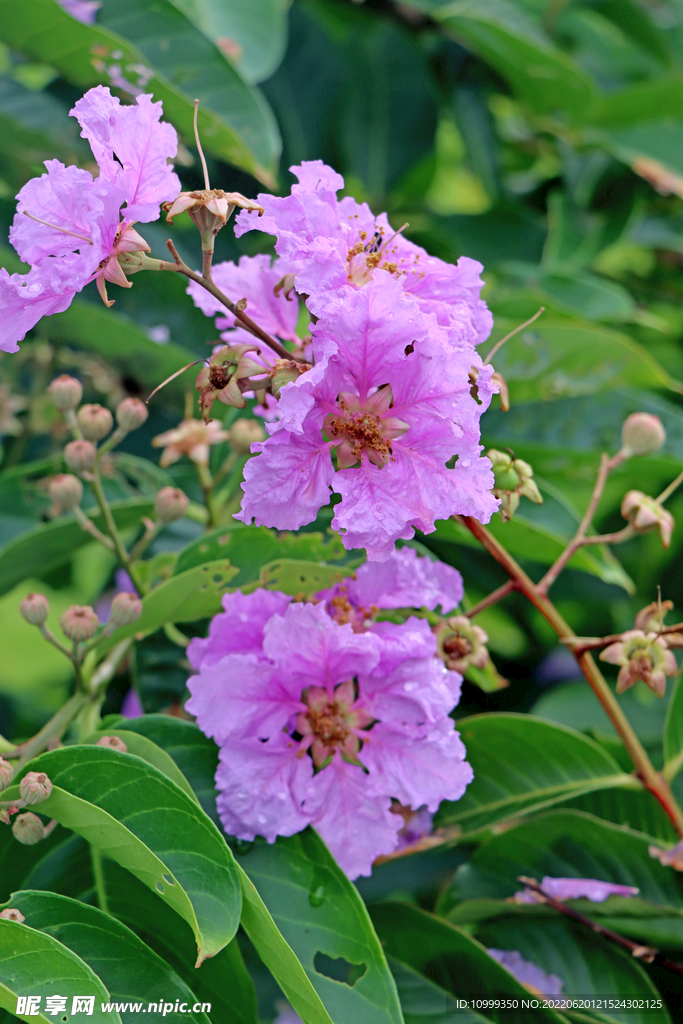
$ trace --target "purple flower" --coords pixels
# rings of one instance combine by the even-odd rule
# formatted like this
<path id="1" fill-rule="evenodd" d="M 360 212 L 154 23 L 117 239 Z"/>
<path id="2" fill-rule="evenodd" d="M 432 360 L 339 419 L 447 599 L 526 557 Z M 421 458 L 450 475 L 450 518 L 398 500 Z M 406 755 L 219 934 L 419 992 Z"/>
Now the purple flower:
<path id="1" fill-rule="evenodd" d="M 488 953 L 505 968 L 523 985 L 547 997 L 560 995 L 564 986 L 563 980 L 555 975 L 548 975 L 533 963 L 523 959 L 519 951 L 506 951 L 489 948 Z"/>
<path id="2" fill-rule="evenodd" d="M 263 454 L 247 463 L 240 520 L 291 530 L 313 521 L 320 507 L 329 501 L 329 488 L 342 496 L 332 526 L 340 532 L 346 548 L 366 547 L 370 559 L 386 560 L 398 539 L 412 539 L 415 527 L 427 533 L 435 529 L 434 521 L 460 512 L 487 522 L 498 504 L 489 491 L 494 482 L 488 459 L 480 457 L 479 418 L 491 400 L 490 371 L 472 351 L 458 359 L 432 316 L 425 316 L 390 275 L 380 271 L 363 289 L 352 291 L 342 302 L 332 303 L 314 327 L 312 348 L 316 366 L 282 389 L 280 403 L 281 420 L 271 426 L 271 438 L 251 448 Z M 469 368 L 473 359 L 479 360 L 479 405 L 470 393 Z M 446 464 L 457 455 L 457 464 L 450 470 Z M 330 455 L 335 448 L 336 468 Z"/>
<path id="3" fill-rule="evenodd" d="M 473 775 L 449 713 L 459 700 L 461 676 L 448 671 L 435 656 L 436 643 L 427 623 L 413 618 L 401 626 L 384 622 L 362 635 L 330 618 L 323 604 L 300 604 L 277 592 L 258 590 L 250 595 L 230 594 L 223 597 L 224 612 L 214 618 L 207 641 L 192 641 L 187 653 L 198 673 L 187 682 L 192 696 L 187 705 L 202 730 L 222 747 L 217 775 L 218 809 L 227 833 L 249 840 L 260 834 L 272 843 L 278 835 L 291 835 L 310 825 L 316 828 L 350 878 L 369 873 L 375 857 L 395 850 L 404 820 L 391 812 L 392 800 L 415 810 L 435 811 L 442 799 L 459 799 Z"/>
<path id="4" fill-rule="evenodd" d="M 0 335 L 0 349 L 16 352 L 17 344 L 42 316 L 66 310 L 76 293 L 94 279 L 107 306 L 106 280 L 124 287 L 131 287 L 118 261 L 118 254 L 149 251 L 149 246 L 132 226 L 135 220 L 149 221 L 159 216 L 159 201 L 176 193 L 180 184 L 166 161 L 177 151 L 176 131 L 169 125 L 159 123 L 161 103 L 153 104 L 149 96 L 139 97 L 137 105 L 122 107 L 106 88 L 98 86 L 78 101 L 71 114 L 77 117 L 100 165 L 100 176 L 95 180 L 89 172 L 54 160 L 45 162 L 47 173 L 30 180 L 17 195 L 17 211 L 9 238 L 23 261 L 32 265 L 28 275 L 0 276 L 0 308 L 4 313 Z"/>
<path id="5" fill-rule="evenodd" d="M 101 6 L 101 0 L 56 0 L 65 12 L 81 22 L 87 24 L 94 24 L 97 11 Z"/>
<path id="6" fill-rule="evenodd" d="M 492 329 L 492 316 L 480 297 L 482 265 L 463 256 L 455 266 L 433 257 L 392 229 L 385 214 L 375 217 L 367 205 L 358 203 L 349 196 L 337 201 L 336 192 L 344 187 L 343 178 L 319 160 L 306 162 L 289 169 L 300 181 L 285 198 L 262 194 L 257 198 L 265 211 L 257 226 L 242 214 L 237 219 L 235 231 L 237 236 L 255 228 L 277 236 L 276 251 L 297 270 L 296 291 L 308 295 L 307 306 L 316 315 L 320 315 L 331 298 L 344 298 L 373 279 L 377 269 L 390 273 L 427 313 L 433 313 L 446 332 L 450 344 L 459 349 L 472 346 L 485 340 Z"/>
<path id="7" fill-rule="evenodd" d="M 357 569 L 354 576 L 317 595 L 317 599 L 326 601 L 329 614 L 340 623 L 350 622 L 355 631 L 361 631 L 371 624 L 375 614 L 381 609 L 414 608 L 426 608 L 431 611 L 440 605 L 443 615 L 455 609 L 463 597 L 463 582 L 459 572 L 445 563 L 418 556 L 415 550 L 405 547 L 391 552 L 389 559 L 379 564 L 366 562 Z"/>
<path id="8" fill-rule="evenodd" d="M 136 718 L 144 715 L 144 709 L 136 690 L 131 688 L 124 699 L 121 709 L 121 714 L 127 718 Z"/>
<path id="9" fill-rule="evenodd" d="M 546 875 L 542 880 L 541 887 L 548 896 L 560 901 L 585 898 L 593 902 L 603 902 L 611 895 L 630 897 L 636 896 L 640 892 L 639 888 L 590 879 L 568 878 L 554 878 Z M 517 902 L 537 902 L 533 889 L 514 894 Z"/>
<path id="10" fill-rule="evenodd" d="M 416 811 L 404 808 L 402 804 L 393 806 L 394 813 L 401 813 L 404 823 L 398 835 L 398 850 L 403 849 L 414 844 L 426 836 L 430 835 L 433 829 L 433 814 L 424 806 Z"/>

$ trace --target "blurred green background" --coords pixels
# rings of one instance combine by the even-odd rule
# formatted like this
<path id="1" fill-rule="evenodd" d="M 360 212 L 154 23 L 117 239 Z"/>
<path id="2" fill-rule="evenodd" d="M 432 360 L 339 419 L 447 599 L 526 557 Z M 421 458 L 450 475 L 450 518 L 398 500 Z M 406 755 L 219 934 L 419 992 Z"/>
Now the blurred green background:
<path id="1" fill-rule="evenodd" d="M 501 412 L 497 400 L 482 421 L 484 442 L 512 450 L 533 465 L 545 504 L 522 503 L 512 523 L 492 527 L 536 579 L 556 556 L 585 508 L 602 450 L 616 451 L 622 419 L 637 409 L 657 413 L 667 427 L 667 444 L 656 457 L 628 462 L 613 474 L 596 518 L 598 528 L 619 529 L 621 497 L 632 486 L 655 495 L 683 468 L 683 0 L 366 0 L 104 0 L 92 26 L 76 22 L 54 0 L 0 1 L 0 217 L 5 231 L 14 215 L 14 194 L 48 157 L 88 165 L 89 151 L 67 111 L 85 89 L 102 81 L 128 100 L 139 90 L 154 92 L 183 139 L 177 167 L 186 189 L 203 184 L 191 131 L 192 101 L 200 98 L 200 124 L 213 185 L 253 196 L 263 189 L 286 193 L 293 179 L 287 167 L 302 160 L 323 159 L 345 175 L 346 191 L 406 227 L 406 235 L 449 262 L 467 254 L 485 264 L 486 298 L 496 317 L 494 341 L 544 305 L 545 316 L 506 345 L 494 361 L 510 388 L 511 409 Z M 0 732 L 28 731 L 62 700 L 69 673 L 56 652 L 38 643 L 18 615 L 18 600 L 32 588 L 47 592 L 57 612 L 74 601 L 93 602 L 112 585 L 112 563 L 91 545 L 65 549 L 47 565 L 35 556 L 30 581 L 23 580 L 16 544 L 50 514 L 43 477 L 59 469 L 64 435 L 43 389 L 56 373 L 75 372 L 85 383 L 85 400 L 114 405 L 125 394 L 145 396 L 167 375 L 207 350 L 216 328 L 192 305 L 175 275 L 136 275 L 131 291 L 112 290 L 117 305 L 107 312 L 90 285 L 67 312 L 40 323 L 16 355 L 0 355 L 0 431 L 3 448 L 0 505 Z M 489 694 L 466 683 L 460 715 L 479 709 L 531 710 L 582 729 L 610 732 L 587 688 L 539 615 L 518 596 L 481 616 L 497 666 L 511 686 Z M 656 598 L 656 585 L 683 610 L 679 527 L 665 552 L 656 534 L 637 538 L 612 552 L 595 549 L 574 559 L 552 594 L 578 635 L 629 629 L 638 608 Z M 181 419 L 186 382 L 177 382 L 154 399 L 149 422 L 127 441 L 107 480 L 111 500 L 150 497 L 169 476 L 198 500 L 192 468 L 186 461 L 161 472 L 151 438 Z M 177 649 L 162 634 L 141 644 L 134 671 L 148 711 L 168 707 L 183 694 L 185 672 Z M 462 570 L 472 603 L 503 581 L 497 565 L 448 522 L 421 542 Z M 665 704 L 640 686 L 623 700 L 629 715 L 656 758 Z M 187 262 L 197 265 L 199 247 L 192 223 L 181 216 L 169 230 L 163 222 L 144 227 L 154 255 L 162 256 L 170 232 Z M 218 235 L 217 260 L 272 250 L 272 239 L 255 231 L 236 241 L 229 226 Z M 180 548 L 201 531 L 198 523 L 185 519 L 163 544 Z M 116 679 L 107 710 L 117 710 L 130 680 Z M 0 260 L 12 272 L 22 266 L 5 241 Z M 683 519 L 683 498 L 673 498 L 668 507 Z"/>

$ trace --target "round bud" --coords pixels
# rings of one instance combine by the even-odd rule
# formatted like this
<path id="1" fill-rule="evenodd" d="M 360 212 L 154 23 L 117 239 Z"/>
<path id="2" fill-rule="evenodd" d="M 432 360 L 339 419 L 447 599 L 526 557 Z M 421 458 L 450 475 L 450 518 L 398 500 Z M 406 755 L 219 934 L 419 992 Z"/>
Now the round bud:
<path id="1" fill-rule="evenodd" d="M 29 772 L 23 778 L 20 783 L 20 795 L 27 805 L 37 804 L 43 801 L 49 797 L 52 791 L 53 786 L 50 780 L 46 774 L 42 772 Z"/>
<path id="2" fill-rule="evenodd" d="M 115 595 L 112 601 L 110 614 L 108 625 L 111 630 L 133 623 L 140 617 L 142 610 L 142 602 L 136 594 L 123 592 Z"/>
<path id="3" fill-rule="evenodd" d="M 11 764 L 0 756 L 0 792 L 5 789 L 11 784 L 14 774 L 14 770 Z"/>
<path id="4" fill-rule="evenodd" d="M 59 621 L 64 635 L 69 639 L 76 642 L 81 642 L 92 638 L 100 625 L 99 619 L 92 607 L 72 605 L 64 612 Z"/>
<path id="5" fill-rule="evenodd" d="M 12 830 L 15 838 L 21 843 L 29 846 L 34 845 L 40 841 L 45 837 L 45 830 L 42 822 L 39 817 L 31 812 L 27 812 L 16 817 L 12 825 Z"/>
<path id="6" fill-rule="evenodd" d="M 49 603 L 45 596 L 40 594 L 30 593 L 24 599 L 21 603 L 20 610 L 23 617 L 29 624 L 39 627 L 45 624 L 49 614 Z"/>
<path id="7" fill-rule="evenodd" d="M 96 442 L 107 436 L 113 427 L 113 417 L 109 410 L 98 404 L 86 404 L 80 408 L 77 414 L 78 422 L 85 438 L 90 441 Z"/>
<path id="8" fill-rule="evenodd" d="M 46 391 L 50 396 L 59 410 L 64 411 L 75 409 L 81 401 L 83 390 L 81 383 L 75 378 L 64 374 L 52 381 Z"/>
<path id="9" fill-rule="evenodd" d="M 119 737 L 108 735 L 102 737 L 98 740 L 97 745 L 103 747 L 116 750 L 120 752 L 127 752 L 127 746 Z"/>
<path id="10" fill-rule="evenodd" d="M 494 478 L 494 485 L 497 490 L 510 491 L 516 490 L 520 483 L 520 477 L 515 468 L 511 466 L 507 467 L 503 465 L 499 464 L 493 466 Z"/>
<path id="11" fill-rule="evenodd" d="M 14 908 L 6 908 L 0 912 L 0 919 L 12 921 L 18 923 L 24 923 L 25 919 L 24 915 L 22 915 L 20 911 Z"/>
<path id="12" fill-rule="evenodd" d="M 253 419 L 240 418 L 234 423 L 229 432 L 231 447 L 236 454 L 246 454 L 250 452 L 252 443 L 265 440 L 265 433 L 263 428 L 260 423 Z"/>
<path id="13" fill-rule="evenodd" d="M 148 419 L 148 411 L 146 405 L 139 399 L 130 397 L 121 401 L 116 410 L 116 418 L 119 425 L 122 429 L 128 432 L 132 431 L 140 427 Z"/>
<path id="14" fill-rule="evenodd" d="M 189 500 L 182 490 L 169 486 L 161 489 L 155 496 L 155 510 L 156 516 L 159 522 L 166 524 L 181 518 L 185 515 L 189 504 Z"/>
<path id="15" fill-rule="evenodd" d="M 75 476 L 71 474 L 60 474 L 50 479 L 48 486 L 48 492 L 52 501 L 66 511 L 70 510 L 79 505 L 83 495 L 83 486 L 80 480 Z"/>
<path id="16" fill-rule="evenodd" d="M 90 441 L 78 439 L 68 443 L 65 448 L 64 453 L 64 459 L 68 468 L 78 473 L 82 473 L 91 470 L 94 465 L 96 457 L 96 448 Z"/>
<path id="17" fill-rule="evenodd" d="M 625 421 L 622 428 L 622 449 L 630 456 L 646 455 L 651 454 L 659 450 L 666 440 L 666 434 L 661 421 L 656 415 L 641 412 L 637 412 L 630 415 Z"/>

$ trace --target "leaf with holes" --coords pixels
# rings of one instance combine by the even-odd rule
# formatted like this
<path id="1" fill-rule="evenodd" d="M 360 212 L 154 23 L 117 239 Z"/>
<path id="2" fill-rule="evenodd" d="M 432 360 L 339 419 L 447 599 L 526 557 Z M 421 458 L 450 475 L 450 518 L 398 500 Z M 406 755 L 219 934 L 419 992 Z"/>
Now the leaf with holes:
<path id="1" fill-rule="evenodd" d="M 103 1024 L 121 1024 L 121 1018 L 117 1010 L 100 1010 L 100 1003 L 109 1003 L 109 994 L 102 982 L 86 963 L 56 939 L 26 925 L 0 919 L 0 1007 L 14 1017 L 17 1007 L 17 998 L 28 994 L 40 997 L 40 1005 L 44 1008 L 44 998 L 58 994 L 67 998 L 69 1007 L 74 996 L 94 996 L 97 1011 L 93 1019 Z M 47 1022 L 56 1020 L 53 1014 L 47 1015 L 39 1010 L 29 1016 L 22 1015 L 21 1020 Z"/>
<path id="2" fill-rule="evenodd" d="M 260 582 L 262 586 L 289 594 L 300 600 L 314 597 L 316 593 L 329 588 L 344 579 L 348 572 L 338 567 L 321 565 L 320 563 L 290 559 L 281 559 L 261 567 Z"/>
<path id="3" fill-rule="evenodd" d="M 96 746 L 72 746 L 45 753 L 30 763 L 26 770 L 45 771 L 55 786 L 50 797 L 41 804 L 41 812 L 83 836 L 92 845 L 130 871 L 173 908 L 193 929 L 198 949 L 198 963 L 221 950 L 233 937 L 239 921 L 241 894 L 234 860 L 219 831 L 191 797 L 155 768 L 134 755 Z M 7 790 L 7 799 L 18 799 L 18 785 Z"/>

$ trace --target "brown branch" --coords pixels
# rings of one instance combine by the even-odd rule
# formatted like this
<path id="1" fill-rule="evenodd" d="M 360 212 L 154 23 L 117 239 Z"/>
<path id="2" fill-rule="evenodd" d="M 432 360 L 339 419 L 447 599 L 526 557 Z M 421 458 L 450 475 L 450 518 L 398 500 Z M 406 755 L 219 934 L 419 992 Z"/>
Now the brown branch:
<path id="1" fill-rule="evenodd" d="M 569 637 L 563 638 L 561 642 L 568 645 L 571 645 L 574 652 L 580 651 L 581 652 L 594 650 L 606 647 L 613 643 L 618 642 L 622 639 L 622 634 L 614 634 L 603 637 Z M 675 633 L 683 632 L 683 623 L 679 623 L 665 627 L 657 631 L 657 636 L 663 636 Z"/>
<path id="2" fill-rule="evenodd" d="M 464 613 L 468 618 L 472 618 L 480 613 L 480 612 L 496 603 L 517 589 L 513 580 L 509 580 L 484 598 Z"/>

